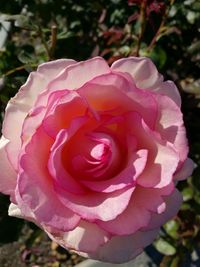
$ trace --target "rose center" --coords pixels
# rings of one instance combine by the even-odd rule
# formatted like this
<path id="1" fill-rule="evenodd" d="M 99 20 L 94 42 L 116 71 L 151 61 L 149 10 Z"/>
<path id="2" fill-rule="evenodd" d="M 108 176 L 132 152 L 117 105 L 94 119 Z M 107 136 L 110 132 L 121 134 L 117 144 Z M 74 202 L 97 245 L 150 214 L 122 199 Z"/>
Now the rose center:
<path id="1" fill-rule="evenodd" d="M 99 161 L 103 161 L 106 160 L 106 157 L 110 151 L 110 147 L 109 146 L 102 143 L 100 144 L 98 144 L 92 148 L 91 153 L 90 153 L 93 158 Z"/>
<path id="2" fill-rule="evenodd" d="M 119 150 L 115 142 L 112 137 L 104 133 L 95 133 L 97 132 L 91 134 L 85 135 L 76 140 L 76 145 L 72 144 L 73 149 L 70 154 L 70 166 L 68 165 L 70 169 L 71 174 L 75 177 L 79 177 L 79 179 L 99 179 L 110 178 L 116 169 L 119 164 L 120 158 Z"/>

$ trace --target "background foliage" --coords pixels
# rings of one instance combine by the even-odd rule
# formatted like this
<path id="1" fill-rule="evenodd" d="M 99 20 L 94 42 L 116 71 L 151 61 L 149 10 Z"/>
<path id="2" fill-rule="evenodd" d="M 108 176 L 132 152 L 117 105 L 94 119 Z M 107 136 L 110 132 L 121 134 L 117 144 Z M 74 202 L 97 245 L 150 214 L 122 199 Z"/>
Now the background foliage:
<path id="1" fill-rule="evenodd" d="M 159 239 L 155 242 L 154 247 L 164 256 L 159 258 L 159 266 L 168 266 L 172 267 L 181 266 L 186 260 L 191 259 L 191 255 L 200 245 L 200 170 L 198 166 L 200 162 L 200 76 L 200 41 L 199 37 L 200 27 L 200 1 L 190 0 L 109 0 L 89 0 L 85 1 L 77 0 L 1 0 L 0 13 L 0 29 L 4 28 L 4 21 L 9 21 L 11 26 L 7 30 L 7 39 L 4 45 L 0 50 L 0 109 L 2 122 L 4 109 L 9 98 L 13 96 L 25 81 L 30 71 L 34 70 L 39 63 L 58 58 L 72 58 L 78 60 L 82 60 L 99 55 L 104 57 L 110 63 L 119 58 L 129 56 L 148 56 L 153 60 L 166 79 L 174 80 L 180 91 L 183 101 L 182 108 L 190 145 L 190 155 L 198 165 L 192 177 L 185 181 L 180 183 L 179 188 L 183 194 L 184 202 L 178 216 L 166 224 L 163 228 Z M 38 229 L 31 224 L 14 218 L 8 218 L 7 213 L 8 199 L 4 196 L 0 197 L 0 265 L 12 267 L 12 263 L 7 264 L 8 258 L 3 258 L 2 253 L 5 244 L 20 244 L 19 254 L 21 262 L 18 266 L 32 266 L 37 263 L 41 266 L 65 266 L 67 260 L 71 266 L 79 260 L 75 256 L 58 249 L 56 245 L 51 243 L 50 251 L 44 245 L 46 240 Z"/>

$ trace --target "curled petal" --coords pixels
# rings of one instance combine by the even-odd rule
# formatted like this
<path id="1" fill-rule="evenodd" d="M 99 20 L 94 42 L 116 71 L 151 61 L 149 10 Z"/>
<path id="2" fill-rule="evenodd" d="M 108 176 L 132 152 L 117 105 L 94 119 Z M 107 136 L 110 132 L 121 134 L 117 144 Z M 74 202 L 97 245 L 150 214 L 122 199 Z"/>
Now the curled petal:
<path id="1" fill-rule="evenodd" d="M 191 175 L 195 167 L 195 164 L 189 157 L 183 164 L 180 169 L 176 172 L 174 177 L 175 181 L 180 181 L 185 179 Z"/>
<path id="2" fill-rule="evenodd" d="M 62 149 L 66 142 L 69 137 L 69 135 L 68 131 L 63 129 L 59 133 L 53 146 L 52 146 L 50 155 L 48 163 L 48 168 L 50 173 L 55 180 L 54 186 L 56 187 L 59 186 L 68 191 L 76 194 L 80 194 L 86 192 L 83 188 L 65 169 L 62 162 Z"/>
<path id="3" fill-rule="evenodd" d="M 63 95 L 62 93 L 63 91 L 56 92 L 52 94 L 49 100 L 53 104 L 49 103 L 48 106 L 45 118 L 42 123 L 46 131 L 52 138 L 56 138 L 56 136 L 60 130 L 61 129 L 68 128 L 72 122 L 74 118 L 76 118 L 85 115 L 87 108 L 87 107 L 84 101 L 75 91 L 71 91 L 65 90 Z M 61 94 L 61 97 L 57 96 L 57 94 Z"/>
<path id="4" fill-rule="evenodd" d="M 145 57 L 130 57 L 126 59 L 120 59 L 113 63 L 111 67 L 112 70 L 124 73 L 128 73 L 132 76 L 135 83 L 138 88 L 145 89 L 153 89 L 157 87 L 163 80 L 163 76 L 159 74 L 156 67 L 150 59 Z"/>
<path id="5" fill-rule="evenodd" d="M 148 152 L 147 150 L 139 150 L 131 155 L 129 159 L 128 158 L 128 163 L 126 167 L 118 174 L 112 178 L 107 180 L 97 181 L 92 181 L 82 180 L 81 183 L 83 184 L 94 191 L 107 193 L 115 191 L 130 186 L 135 186 L 135 182 L 139 176 L 143 171 L 146 165 Z"/>
<path id="6" fill-rule="evenodd" d="M 25 154 L 21 156 L 20 163 L 21 169 L 20 174 L 18 178 L 17 193 L 17 199 L 20 209 L 25 210 L 27 209 L 26 206 L 33 212 L 36 219 L 39 224 L 43 224 L 50 227 L 57 229 L 64 230 L 70 230 L 74 228 L 79 223 L 80 217 L 70 210 L 62 205 L 62 203 L 58 200 L 53 188 L 52 179 L 47 170 L 46 165 L 47 165 L 50 147 L 52 146 L 52 139 L 48 137 L 45 133 L 42 128 L 39 128 L 36 133 L 31 140 L 31 141 L 26 147 Z M 40 145 L 40 154 L 37 149 Z M 45 140 L 45 142 L 41 142 L 41 140 Z"/>
<path id="7" fill-rule="evenodd" d="M 180 107 L 181 105 L 181 98 L 177 88 L 173 81 L 167 81 L 163 82 L 163 78 L 161 74 L 159 74 L 156 67 L 151 60 L 151 59 L 143 57 L 137 58 L 139 57 L 131 57 L 127 59 L 121 59 L 113 63 L 114 64 L 110 67 L 115 71 L 121 72 L 124 76 L 124 72 L 130 74 L 138 88 L 143 89 L 151 90 L 157 94 L 164 95 L 168 96 L 171 99 Z"/>
<path id="8" fill-rule="evenodd" d="M 144 187 L 150 187 L 161 188 L 170 184 L 173 178 L 173 175 L 178 165 L 179 159 L 177 153 L 170 144 L 168 144 L 162 140 L 160 138 L 155 132 L 151 130 L 143 120 L 139 114 L 135 112 L 127 113 L 126 117 L 127 121 L 127 128 L 129 125 L 129 131 L 132 131 L 138 142 L 138 146 L 141 148 L 144 148 L 148 150 L 148 159 L 144 170 L 137 180 L 138 184 Z"/>
<path id="9" fill-rule="evenodd" d="M 154 96 L 157 98 L 157 102 L 159 106 L 159 112 L 157 121 L 156 125 L 156 131 L 160 133 L 162 138 L 167 141 L 171 143 L 178 152 L 179 155 L 180 161 L 179 165 L 183 163 L 186 159 L 188 154 L 188 142 L 186 136 L 186 130 L 184 126 L 183 120 L 183 116 L 179 107 L 170 99 L 168 97 L 162 96 L 156 95 L 158 96 Z"/>
<path id="10" fill-rule="evenodd" d="M 101 112 L 109 111 L 114 110 L 116 115 L 121 115 L 126 112 L 132 111 L 136 111 L 140 114 L 150 127 L 154 127 L 156 121 L 157 115 L 157 104 L 153 96 L 148 92 L 137 88 L 134 83 L 130 83 L 128 79 L 123 76 L 116 73 L 111 73 L 99 76 L 89 81 L 77 90 L 80 95 L 87 100 L 88 105 L 94 110 Z M 151 110 L 151 114 L 149 114 L 148 110 Z"/>

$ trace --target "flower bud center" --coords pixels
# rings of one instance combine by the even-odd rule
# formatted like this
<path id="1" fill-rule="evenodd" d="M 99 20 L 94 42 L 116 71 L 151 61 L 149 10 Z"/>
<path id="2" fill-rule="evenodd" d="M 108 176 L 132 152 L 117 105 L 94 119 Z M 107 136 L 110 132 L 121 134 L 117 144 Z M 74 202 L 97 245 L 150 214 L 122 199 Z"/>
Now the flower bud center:
<path id="1" fill-rule="evenodd" d="M 112 173 L 119 161 L 119 152 L 115 142 L 112 137 L 104 133 L 95 133 L 97 132 L 84 136 L 80 143 L 81 144 L 76 145 L 76 149 L 73 150 L 73 154 L 71 158 L 71 169 L 74 176 L 80 177 L 84 179 L 100 179 L 108 175 L 108 177 Z"/>
<path id="2" fill-rule="evenodd" d="M 100 143 L 93 147 L 90 153 L 93 158 L 99 161 L 101 161 L 105 159 L 106 159 L 107 154 L 110 152 L 110 147 L 107 145 L 103 143 Z"/>

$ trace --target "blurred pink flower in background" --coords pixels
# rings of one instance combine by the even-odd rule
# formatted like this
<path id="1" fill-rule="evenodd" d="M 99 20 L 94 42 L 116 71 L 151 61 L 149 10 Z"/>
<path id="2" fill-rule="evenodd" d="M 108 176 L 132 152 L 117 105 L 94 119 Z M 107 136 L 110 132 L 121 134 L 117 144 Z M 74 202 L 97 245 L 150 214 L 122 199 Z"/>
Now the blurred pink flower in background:
<path id="1" fill-rule="evenodd" d="M 193 170 L 193 163 L 188 157 L 188 145 L 180 107 L 181 101 L 179 93 L 173 81 L 164 81 L 151 60 L 143 57 L 139 58 L 132 57 L 118 60 L 109 67 L 103 58 L 98 57 L 82 62 L 66 59 L 57 60 L 40 65 L 36 72 L 31 73 L 25 85 L 23 85 L 16 96 L 9 101 L 6 111 L 3 126 L 3 133 L 0 143 L 0 191 L 11 196 L 9 214 L 32 221 L 45 230 L 51 238 L 65 248 L 70 249 L 84 256 L 103 261 L 119 263 L 129 261 L 143 251 L 144 247 L 150 244 L 156 237 L 160 227 L 168 220 L 175 216 L 182 202 L 182 198 L 175 186 L 178 181 L 187 178 Z"/>

